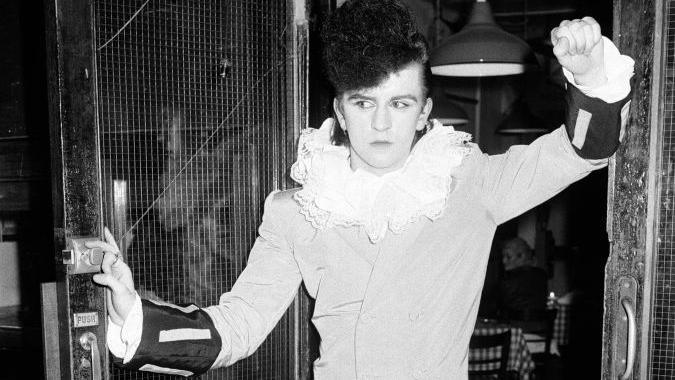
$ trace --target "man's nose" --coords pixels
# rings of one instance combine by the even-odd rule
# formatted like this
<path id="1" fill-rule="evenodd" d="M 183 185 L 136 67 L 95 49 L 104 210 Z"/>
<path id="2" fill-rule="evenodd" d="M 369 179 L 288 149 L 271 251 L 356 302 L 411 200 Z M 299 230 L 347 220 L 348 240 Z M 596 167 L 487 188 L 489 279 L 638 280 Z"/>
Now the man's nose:
<path id="1" fill-rule="evenodd" d="M 383 131 L 387 130 L 391 128 L 391 116 L 387 107 L 378 107 L 376 111 L 373 116 L 372 125 L 375 130 L 379 131 Z"/>

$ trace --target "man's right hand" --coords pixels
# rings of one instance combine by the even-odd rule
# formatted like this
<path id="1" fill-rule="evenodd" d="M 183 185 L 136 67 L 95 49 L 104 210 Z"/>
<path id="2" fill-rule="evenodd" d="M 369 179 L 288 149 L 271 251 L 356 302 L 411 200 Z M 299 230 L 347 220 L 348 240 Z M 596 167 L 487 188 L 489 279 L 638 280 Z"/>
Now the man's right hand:
<path id="1" fill-rule="evenodd" d="M 104 252 L 104 258 L 102 264 L 102 273 L 96 274 L 93 277 L 94 282 L 107 287 L 106 294 L 106 300 L 109 315 L 113 323 L 122 326 L 134 304 L 136 295 L 132 275 L 130 269 L 123 261 L 118 247 L 112 235 L 106 227 L 104 231 L 106 242 L 99 241 L 89 242 L 85 243 L 88 248 L 101 248 Z"/>

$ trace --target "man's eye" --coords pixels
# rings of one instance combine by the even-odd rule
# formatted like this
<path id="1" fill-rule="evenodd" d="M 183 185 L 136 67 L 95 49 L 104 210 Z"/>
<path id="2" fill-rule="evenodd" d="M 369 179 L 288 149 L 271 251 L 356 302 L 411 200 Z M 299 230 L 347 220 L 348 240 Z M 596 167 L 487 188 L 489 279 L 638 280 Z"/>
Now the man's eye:
<path id="1" fill-rule="evenodd" d="M 399 109 L 407 108 L 409 105 L 408 103 L 401 101 L 394 101 L 392 104 L 394 108 Z"/>
<path id="2" fill-rule="evenodd" d="M 372 107 L 372 105 L 370 102 L 366 101 L 356 101 L 355 104 L 358 107 L 362 109 L 367 109 Z"/>

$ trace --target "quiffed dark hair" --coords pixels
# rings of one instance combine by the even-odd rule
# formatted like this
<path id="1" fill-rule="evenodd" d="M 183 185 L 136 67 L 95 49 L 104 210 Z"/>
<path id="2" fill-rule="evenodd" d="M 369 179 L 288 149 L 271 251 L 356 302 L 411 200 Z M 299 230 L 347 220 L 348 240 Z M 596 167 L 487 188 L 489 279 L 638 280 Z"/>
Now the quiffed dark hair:
<path id="1" fill-rule="evenodd" d="M 428 45 L 423 35 L 418 32 L 413 16 L 406 6 L 394 0 L 348 0 L 331 14 L 322 29 L 321 36 L 324 49 L 322 58 L 325 72 L 338 97 L 346 91 L 375 87 L 393 73 L 402 69 L 412 63 L 420 63 L 424 68 L 422 81 L 425 97 L 431 92 L 431 72 L 429 64 Z M 340 144 L 346 141 L 346 136 L 334 136 L 335 143 Z M 342 132 L 336 127 L 336 134 Z"/>

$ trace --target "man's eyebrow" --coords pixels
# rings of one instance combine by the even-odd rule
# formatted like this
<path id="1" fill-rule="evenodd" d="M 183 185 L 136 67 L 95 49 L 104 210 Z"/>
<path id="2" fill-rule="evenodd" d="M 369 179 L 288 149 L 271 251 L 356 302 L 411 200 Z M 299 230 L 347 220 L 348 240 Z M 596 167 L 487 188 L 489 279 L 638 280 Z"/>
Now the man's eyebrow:
<path id="1" fill-rule="evenodd" d="M 374 97 L 369 96 L 359 93 L 354 93 L 356 94 L 349 95 L 346 100 L 365 100 L 374 101 L 377 99 Z M 414 95 L 410 94 L 401 94 L 403 95 L 398 95 L 391 98 L 391 100 L 405 100 L 403 99 L 411 100 L 417 102 L 418 102 L 418 98 Z"/>
<path id="2" fill-rule="evenodd" d="M 375 101 L 375 98 L 373 97 L 367 96 L 363 94 L 359 93 L 355 93 L 348 96 L 347 100 L 366 100 Z"/>
<path id="3" fill-rule="evenodd" d="M 395 96 L 391 99 L 394 100 L 402 100 L 406 99 L 411 100 L 417 102 L 418 100 L 418 99 L 415 95 L 409 94 L 405 94 L 403 95 Z"/>

